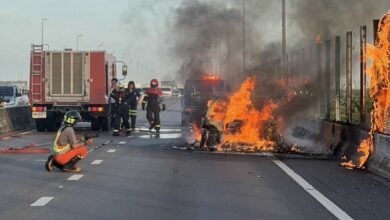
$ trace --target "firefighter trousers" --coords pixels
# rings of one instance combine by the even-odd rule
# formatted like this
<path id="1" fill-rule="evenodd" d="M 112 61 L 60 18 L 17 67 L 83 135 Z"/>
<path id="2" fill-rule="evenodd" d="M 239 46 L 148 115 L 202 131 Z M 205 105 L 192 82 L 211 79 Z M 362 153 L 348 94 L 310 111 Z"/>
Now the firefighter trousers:
<path id="1" fill-rule="evenodd" d="M 130 106 L 129 114 L 130 116 L 130 120 L 131 122 L 130 127 L 133 129 L 135 129 L 137 114 L 137 107 L 136 105 L 134 106 Z"/>
<path id="2" fill-rule="evenodd" d="M 126 130 L 128 130 L 130 129 L 129 120 L 129 108 L 123 107 L 122 107 L 114 114 L 113 125 L 114 132 L 118 132 L 120 130 L 121 126 L 121 120 L 122 118 L 123 128 L 124 126 Z"/>
<path id="3" fill-rule="evenodd" d="M 58 164 L 63 165 L 67 164 L 70 160 L 76 156 L 79 156 L 80 158 L 84 158 L 87 156 L 88 152 L 88 150 L 86 146 L 79 146 L 81 147 L 74 148 L 65 153 L 57 155 L 54 156 L 55 160 Z"/>
<path id="4" fill-rule="evenodd" d="M 147 112 L 146 116 L 148 121 L 149 121 L 150 125 L 154 127 L 156 130 L 160 130 L 160 109 L 158 108 L 147 108 Z"/>

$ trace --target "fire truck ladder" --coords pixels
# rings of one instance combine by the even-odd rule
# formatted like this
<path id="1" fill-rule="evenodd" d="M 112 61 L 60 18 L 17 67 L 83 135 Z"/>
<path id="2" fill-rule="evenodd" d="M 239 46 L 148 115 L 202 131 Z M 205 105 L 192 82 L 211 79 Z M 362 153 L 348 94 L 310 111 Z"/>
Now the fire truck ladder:
<path id="1" fill-rule="evenodd" d="M 38 103 L 42 104 L 43 98 L 43 64 L 44 66 L 43 59 L 44 52 L 43 49 L 43 45 L 32 45 L 32 55 L 31 60 L 32 58 L 31 66 L 32 64 L 31 71 L 31 81 L 32 85 L 31 89 L 32 91 L 31 96 L 32 103 Z"/>

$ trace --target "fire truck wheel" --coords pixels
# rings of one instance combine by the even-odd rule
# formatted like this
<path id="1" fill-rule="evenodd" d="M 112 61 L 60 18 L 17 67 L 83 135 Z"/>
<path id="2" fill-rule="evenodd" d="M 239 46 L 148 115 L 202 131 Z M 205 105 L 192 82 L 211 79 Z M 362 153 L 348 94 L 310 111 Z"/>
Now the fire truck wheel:
<path id="1" fill-rule="evenodd" d="M 99 131 L 100 129 L 100 120 L 97 118 L 92 118 L 91 121 L 91 130 L 94 131 Z"/>
<path id="2" fill-rule="evenodd" d="M 104 117 L 100 117 L 100 123 L 102 131 L 109 131 L 111 126 L 111 118 L 108 116 L 102 116 Z"/>
<path id="3" fill-rule="evenodd" d="M 41 132 L 45 131 L 46 127 L 46 120 L 44 119 L 36 119 L 36 130 L 40 132 Z"/>

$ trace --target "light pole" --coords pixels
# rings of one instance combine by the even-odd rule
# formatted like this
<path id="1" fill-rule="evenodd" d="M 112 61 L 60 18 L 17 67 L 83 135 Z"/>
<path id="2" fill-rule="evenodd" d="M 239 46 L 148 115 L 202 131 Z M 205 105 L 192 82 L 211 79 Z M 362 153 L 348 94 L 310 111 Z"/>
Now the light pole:
<path id="1" fill-rule="evenodd" d="M 286 32 L 286 4 L 285 0 L 282 0 L 282 64 L 283 72 L 285 71 L 286 61 L 286 54 L 287 52 L 286 47 L 287 43 Z"/>
<path id="2" fill-rule="evenodd" d="M 50 19 L 48 18 L 42 18 L 41 21 L 41 44 L 43 48 L 44 43 L 44 39 L 43 34 L 44 36 L 43 32 L 44 26 L 44 21 L 46 21 Z"/>
<path id="3" fill-rule="evenodd" d="M 78 51 L 78 47 L 79 43 L 78 44 L 79 40 L 79 36 L 80 37 L 84 36 L 82 34 L 78 34 L 76 37 L 76 51 Z"/>
<path id="4" fill-rule="evenodd" d="M 246 48 L 245 41 L 245 0 L 242 0 L 242 9 L 243 13 L 242 20 L 243 24 L 242 25 L 243 44 L 243 65 L 242 63 L 243 67 L 243 74 L 245 74 L 246 68 L 246 51 L 244 50 L 246 50 L 245 46 Z"/>

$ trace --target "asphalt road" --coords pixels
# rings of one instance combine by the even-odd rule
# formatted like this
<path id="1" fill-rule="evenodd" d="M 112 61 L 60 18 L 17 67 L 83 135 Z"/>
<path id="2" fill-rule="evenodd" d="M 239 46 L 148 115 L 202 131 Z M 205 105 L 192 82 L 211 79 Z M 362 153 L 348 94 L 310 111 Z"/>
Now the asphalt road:
<path id="1" fill-rule="evenodd" d="M 205 153 L 173 149 L 173 146 L 181 146 L 185 144 L 185 128 L 181 127 L 180 100 L 171 98 L 168 102 L 168 111 L 162 113 L 162 133 L 159 139 L 145 131 L 147 126 L 143 111 L 139 115 L 139 131 L 131 136 L 112 137 L 110 133 L 102 132 L 100 137 L 95 139 L 95 146 L 102 146 L 93 148 L 86 159 L 80 162 L 83 171 L 80 176 L 59 171 L 47 172 L 44 168 L 44 162 L 48 155 L 44 154 L 22 154 L 0 155 L 0 219 L 195 219 L 333 219 L 350 217 L 356 219 L 390 219 L 390 182 L 367 172 L 361 171 L 350 171 L 338 166 L 336 161 L 303 159 L 290 159 L 276 158 L 271 155 L 261 156 L 228 155 Z M 0 147 L 21 147 L 33 143 L 40 144 L 45 148 L 49 147 L 54 137 L 54 133 L 39 133 L 35 131 L 0 140 Z"/>

